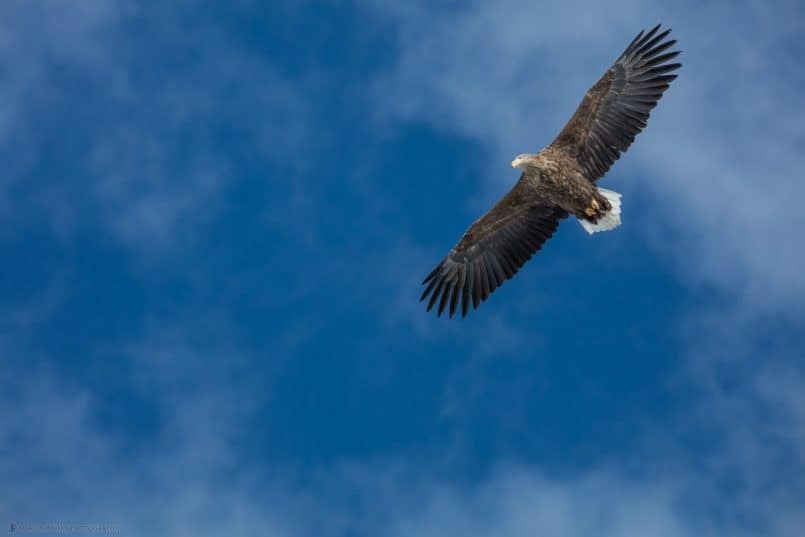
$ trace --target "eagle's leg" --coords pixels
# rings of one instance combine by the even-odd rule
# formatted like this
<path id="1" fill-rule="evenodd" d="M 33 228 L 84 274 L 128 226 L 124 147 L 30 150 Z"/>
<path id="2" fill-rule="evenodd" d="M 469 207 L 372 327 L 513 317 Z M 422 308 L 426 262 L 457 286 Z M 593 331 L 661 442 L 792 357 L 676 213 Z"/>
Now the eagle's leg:
<path id="1" fill-rule="evenodd" d="M 621 194 L 605 189 L 597 189 L 595 193 L 590 199 L 589 205 L 584 208 L 583 212 L 583 216 L 577 215 L 580 223 L 585 230 L 590 234 L 600 231 L 605 231 L 613 229 L 621 223 L 620 217 L 621 207 Z"/>
<path id="2" fill-rule="evenodd" d="M 579 219 L 587 220 L 593 223 L 597 223 L 599 219 L 606 215 L 612 208 L 612 206 L 608 199 L 596 189 L 588 195 L 587 200 L 583 202 L 583 209 L 577 212 L 576 215 Z"/>
<path id="3" fill-rule="evenodd" d="M 620 224 L 620 194 L 606 189 L 599 189 L 590 181 L 580 174 L 553 174 L 545 173 L 540 177 L 541 181 L 535 187 L 542 190 L 542 195 L 569 213 L 576 216 L 584 228 L 590 233 L 612 229 Z"/>

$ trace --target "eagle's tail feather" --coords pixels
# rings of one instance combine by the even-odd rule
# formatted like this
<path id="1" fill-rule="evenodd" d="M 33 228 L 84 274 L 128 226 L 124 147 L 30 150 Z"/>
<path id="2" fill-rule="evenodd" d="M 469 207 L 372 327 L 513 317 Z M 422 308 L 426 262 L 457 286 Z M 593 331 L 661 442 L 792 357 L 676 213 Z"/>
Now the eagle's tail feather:
<path id="1" fill-rule="evenodd" d="M 621 212 L 621 194 L 604 188 L 599 188 L 598 191 L 610 202 L 612 209 L 599 219 L 597 223 L 590 222 L 583 219 L 579 219 L 580 225 L 590 234 L 601 231 L 606 231 L 614 229 L 621 224 L 620 216 Z"/>

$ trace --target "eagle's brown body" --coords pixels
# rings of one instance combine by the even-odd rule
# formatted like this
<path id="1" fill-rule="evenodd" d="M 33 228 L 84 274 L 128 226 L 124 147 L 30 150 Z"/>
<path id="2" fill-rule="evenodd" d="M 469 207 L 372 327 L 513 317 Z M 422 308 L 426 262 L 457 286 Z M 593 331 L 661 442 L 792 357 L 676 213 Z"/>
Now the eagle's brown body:
<path id="1" fill-rule="evenodd" d="M 607 217 L 613 207 L 595 184 L 630 145 L 636 136 L 646 125 L 650 112 L 676 75 L 670 74 L 682 64 L 669 62 L 678 52 L 662 53 L 674 44 L 676 40 L 665 40 L 670 30 L 658 34 L 658 25 L 645 35 L 641 32 L 586 95 L 571 119 L 552 143 L 538 153 L 520 155 L 511 164 L 524 170 L 517 184 L 491 209 L 473 224 L 447 256 L 425 280 L 426 287 L 421 300 L 430 296 L 428 311 L 438 302 L 439 316 L 448 306 L 451 318 L 459 306 L 465 316 L 471 303 L 475 308 L 507 279 L 511 278 L 528 259 L 552 236 L 561 220 L 572 214 L 590 226 Z"/>
<path id="2" fill-rule="evenodd" d="M 548 147 L 537 154 L 535 160 L 535 165 L 526 167 L 521 179 L 534 189 L 534 195 L 549 201 L 581 219 L 585 219 L 594 222 L 611 209 L 610 203 L 598 190 L 594 184 L 584 175 L 583 171 L 574 159 L 552 147 Z"/>

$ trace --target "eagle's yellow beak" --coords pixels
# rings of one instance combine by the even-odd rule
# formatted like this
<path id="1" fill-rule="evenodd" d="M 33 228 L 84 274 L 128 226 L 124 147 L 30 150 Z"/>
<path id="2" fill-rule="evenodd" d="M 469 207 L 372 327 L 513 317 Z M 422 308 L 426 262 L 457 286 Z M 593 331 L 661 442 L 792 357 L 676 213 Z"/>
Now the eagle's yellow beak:
<path id="1" fill-rule="evenodd" d="M 516 161 L 517 163 L 516 159 L 511 161 L 511 166 L 512 168 L 516 168 Z"/>

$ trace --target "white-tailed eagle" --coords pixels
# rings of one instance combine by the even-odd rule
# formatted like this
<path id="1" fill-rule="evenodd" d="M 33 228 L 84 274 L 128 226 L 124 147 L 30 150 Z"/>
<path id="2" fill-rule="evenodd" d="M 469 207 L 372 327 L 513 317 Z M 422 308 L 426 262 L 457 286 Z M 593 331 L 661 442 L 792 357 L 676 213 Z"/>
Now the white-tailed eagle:
<path id="1" fill-rule="evenodd" d="M 426 287 L 420 300 L 428 299 L 427 311 L 438 305 L 439 316 L 447 309 L 451 318 L 459 308 L 465 317 L 471 304 L 474 309 L 506 280 L 512 278 L 523 264 L 533 256 L 554 233 L 562 219 L 574 214 L 588 233 L 613 229 L 620 224 L 620 194 L 596 187 L 595 182 L 604 176 L 613 164 L 646 126 L 650 113 L 676 76 L 673 72 L 682 66 L 671 62 L 680 52 L 668 50 L 677 42 L 667 38 L 671 29 L 659 33 L 659 24 L 647 33 L 641 31 L 595 85 L 588 91 L 574 115 L 551 144 L 539 152 L 518 155 L 511 164 L 522 171 L 519 181 L 495 206 L 469 227 L 461 239 L 438 266 L 422 281 Z"/>

